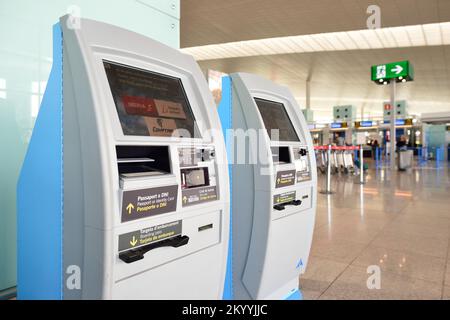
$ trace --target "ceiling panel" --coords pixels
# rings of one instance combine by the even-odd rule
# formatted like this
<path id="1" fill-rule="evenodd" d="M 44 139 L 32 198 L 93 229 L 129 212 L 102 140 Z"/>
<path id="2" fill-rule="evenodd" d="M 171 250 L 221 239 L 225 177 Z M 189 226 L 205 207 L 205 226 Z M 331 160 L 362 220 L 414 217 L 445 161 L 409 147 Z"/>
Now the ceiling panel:
<path id="1" fill-rule="evenodd" d="M 367 16 L 366 11 L 369 5 L 379 5 L 381 9 L 382 27 L 423 24 L 450 21 L 450 0 L 275 0 L 181 0 L 181 47 L 187 47 L 246 40 L 286 36 L 366 29 Z"/>
<path id="2" fill-rule="evenodd" d="M 215 60 L 203 61 L 198 62 L 203 70 L 212 69 L 227 73 L 238 72 L 248 72 L 255 73 L 281 84 L 287 85 L 298 99 L 301 106 L 305 106 L 305 86 L 306 80 L 311 74 L 311 86 L 312 108 L 317 111 L 316 118 L 331 117 L 332 106 L 342 104 L 355 104 L 360 111 L 363 107 L 366 116 L 379 116 L 382 112 L 382 101 L 389 99 L 389 87 L 376 85 L 370 81 L 370 65 L 408 59 L 414 64 L 416 78 L 414 82 L 398 85 L 398 99 L 408 100 L 411 114 L 419 114 L 426 112 L 450 111 L 450 46 L 437 46 L 435 47 L 422 47 L 391 49 L 377 49 L 367 50 L 273 55 Z"/>
<path id="3" fill-rule="evenodd" d="M 252 49 L 257 56 L 199 61 L 202 70 L 213 69 L 228 73 L 241 71 L 255 73 L 281 84 L 289 86 L 301 105 L 305 105 L 305 80 L 311 78 L 311 103 L 317 119 L 330 119 L 332 115 L 332 106 L 342 104 L 355 104 L 360 112 L 364 109 L 365 117 L 380 116 L 382 112 L 382 102 L 389 99 L 389 87 L 375 85 L 370 80 L 370 65 L 409 59 L 414 64 L 416 76 L 415 82 L 398 85 L 398 99 L 408 100 L 411 113 L 450 111 L 450 28 L 444 30 L 433 25 L 422 27 L 420 25 L 442 22 L 450 22 L 450 0 L 227 0 L 181 0 L 181 47 L 190 47 L 239 41 L 264 39 L 276 37 L 287 37 L 278 44 L 287 54 L 261 55 L 255 48 L 240 47 L 241 52 Z M 367 7 L 374 4 L 381 7 L 382 29 L 370 34 L 366 33 L 362 35 L 352 31 L 366 29 Z M 263 54 L 271 54 L 274 45 L 268 40 L 258 44 Z M 390 27 L 419 25 L 412 30 L 405 30 L 401 35 Z M 327 33 L 316 38 L 297 39 L 292 36 L 316 34 Z M 232 54 L 232 45 L 226 45 L 220 53 L 224 56 Z M 378 48 L 413 44 L 419 47 L 382 49 Z M 318 48 L 334 49 L 347 51 L 307 52 Z M 348 33 L 332 34 L 341 31 L 349 31 Z M 357 46 L 364 50 L 354 50 Z M 292 53 L 298 51 L 306 53 Z"/>

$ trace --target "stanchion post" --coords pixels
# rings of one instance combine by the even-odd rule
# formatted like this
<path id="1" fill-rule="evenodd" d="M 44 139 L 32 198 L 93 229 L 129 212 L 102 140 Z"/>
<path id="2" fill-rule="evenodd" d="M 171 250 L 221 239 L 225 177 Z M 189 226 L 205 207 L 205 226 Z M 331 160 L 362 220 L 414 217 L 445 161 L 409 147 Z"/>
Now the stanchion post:
<path id="1" fill-rule="evenodd" d="M 328 157 L 329 161 L 327 171 L 327 193 L 331 193 L 331 145 L 329 145 L 328 148 Z"/>
<path id="2" fill-rule="evenodd" d="M 421 148 L 417 148 L 418 152 L 418 161 L 419 159 L 418 164 L 420 165 L 422 161 L 422 150 Z"/>
<path id="3" fill-rule="evenodd" d="M 375 149 L 375 157 L 376 165 L 377 169 L 379 167 L 380 155 L 380 149 L 381 148 L 377 147 Z"/>
<path id="4" fill-rule="evenodd" d="M 364 170 L 363 151 L 364 153 L 363 147 L 364 146 L 360 145 L 360 154 L 359 158 L 360 168 L 360 178 L 358 184 L 365 184 L 364 179 Z"/>
<path id="5" fill-rule="evenodd" d="M 383 164 L 383 159 L 382 148 L 380 148 L 379 151 L 379 162 L 381 168 Z"/>
<path id="6" fill-rule="evenodd" d="M 360 163 L 361 167 L 360 176 L 360 183 L 363 184 L 364 182 L 364 162 L 363 157 L 364 159 L 363 154 L 363 147 L 361 144 L 360 149 Z"/>
<path id="7" fill-rule="evenodd" d="M 383 166 L 385 160 L 384 153 L 384 149 L 382 146 L 380 149 L 380 165 Z"/>
<path id="8" fill-rule="evenodd" d="M 327 153 L 328 157 L 326 183 L 326 190 L 321 191 L 320 193 L 323 194 L 327 194 L 329 195 L 333 193 L 331 190 L 331 154 L 332 146 L 330 145 L 328 145 L 328 149 Z"/>
<path id="9" fill-rule="evenodd" d="M 439 168 L 440 162 L 440 148 L 436 147 L 435 151 L 435 155 L 436 167 Z"/>

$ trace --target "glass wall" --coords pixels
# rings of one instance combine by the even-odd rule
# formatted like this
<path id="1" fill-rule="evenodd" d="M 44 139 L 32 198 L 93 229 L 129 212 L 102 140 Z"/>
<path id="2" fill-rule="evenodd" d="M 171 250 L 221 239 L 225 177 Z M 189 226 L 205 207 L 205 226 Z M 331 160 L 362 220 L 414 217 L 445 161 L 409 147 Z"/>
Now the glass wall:
<path id="1" fill-rule="evenodd" d="M 0 291 L 16 285 L 16 185 L 21 166 L 39 109 L 40 102 L 44 93 L 52 62 L 52 27 L 62 15 L 68 13 L 113 24 L 151 37 L 173 47 L 179 48 L 179 0 L 97 0 L 93 1 L 83 0 L 2 0 L 0 4 L 0 154 Z"/>

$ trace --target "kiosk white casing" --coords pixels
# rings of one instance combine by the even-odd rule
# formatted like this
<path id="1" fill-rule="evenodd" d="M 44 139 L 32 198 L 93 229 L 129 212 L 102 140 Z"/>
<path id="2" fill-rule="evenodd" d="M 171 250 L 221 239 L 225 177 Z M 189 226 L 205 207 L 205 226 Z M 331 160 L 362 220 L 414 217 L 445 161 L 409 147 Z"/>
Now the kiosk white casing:
<path id="1" fill-rule="evenodd" d="M 238 164 L 239 154 L 231 155 L 233 163 L 231 167 L 232 181 L 232 243 L 233 295 L 235 299 L 287 299 L 298 290 L 299 275 L 304 272 L 307 265 L 314 227 L 317 196 L 317 173 L 312 139 L 302 113 L 295 99 L 287 87 L 277 85 L 272 82 L 252 74 L 238 73 L 229 75 L 231 96 L 231 126 L 234 131 L 241 129 L 245 132 L 249 130 L 266 131 L 265 123 L 255 99 L 259 99 L 263 102 L 276 103 L 278 107 L 284 108 L 299 141 L 272 141 L 268 134 L 260 135 L 258 141 L 259 155 L 267 155 L 267 161 L 262 161 L 260 157 L 256 163 Z M 288 161 L 274 161 L 274 152 L 283 152 Z M 227 151 L 231 154 L 237 150 L 230 150 L 230 144 Z"/>
<path id="2" fill-rule="evenodd" d="M 63 276 L 61 287 L 63 299 L 222 299 L 229 231 L 229 196 L 228 173 L 223 137 L 220 133 L 207 136 L 209 129 L 221 129 L 213 100 L 201 71 L 192 57 L 144 36 L 110 25 L 82 18 L 78 28 L 70 25 L 70 17 L 66 16 L 60 20 L 63 43 L 63 167 L 61 191 L 63 195 L 61 224 L 62 232 L 62 248 L 61 265 Z M 199 133 L 193 137 L 148 136 L 125 134 L 116 109 L 116 103 L 105 68 L 105 63 L 127 69 L 145 76 L 147 72 L 179 81 Z M 206 197 L 185 194 L 182 170 L 187 167 L 195 172 L 207 171 L 205 184 L 210 188 Z M 121 165 L 147 161 L 143 166 L 152 165 L 148 162 L 159 158 L 167 170 L 161 174 L 120 174 Z M 135 196 L 150 199 L 168 196 L 169 201 L 150 204 L 137 214 L 137 204 L 130 200 L 131 206 L 122 199 Z M 81 269 L 81 288 L 73 288 L 69 284 L 74 266 Z M 181 243 L 158 247 L 164 240 L 171 241 L 171 236 L 179 236 Z M 33 287 L 22 282 L 23 292 L 33 292 Z M 155 238 L 151 239 L 145 236 L 158 229 L 165 230 L 155 234 Z M 155 159 L 143 159 L 137 156 L 147 152 Z M 145 212 L 154 205 L 159 208 L 154 214 Z M 191 164 L 182 163 L 186 157 L 196 158 Z M 26 258 L 21 265 L 24 275 L 27 271 Z M 138 251 L 150 244 L 154 246 L 153 250 Z M 191 193 L 204 189 L 192 187 Z M 171 119 L 170 124 L 174 123 L 179 119 Z M 143 240 L 139 242 L 139 231 Z"/>

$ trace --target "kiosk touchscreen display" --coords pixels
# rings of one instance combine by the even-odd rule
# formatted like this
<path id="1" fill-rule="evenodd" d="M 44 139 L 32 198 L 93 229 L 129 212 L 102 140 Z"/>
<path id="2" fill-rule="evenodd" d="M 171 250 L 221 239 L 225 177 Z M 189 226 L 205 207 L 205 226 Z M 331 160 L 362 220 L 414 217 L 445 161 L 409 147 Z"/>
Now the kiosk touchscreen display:
<path id="1" fill-rule="evenodd" d="M 300 141 L 298 135 L 297 135 L 288 115 L 283 104 L 259 98 L 254 98 L 262 118 L 268 134 L 272 141 Z M 278 137 L 271 130 L 279 130 Z"/>
<path id="2" fill-rule="evenodd" d="M 104 66 L 124 135 L 143 136 L 201 138 L 188 100 L 185 93 L 181 80 L 178 78 L 139 69 L 107 61 L 103 61 Z"/>

